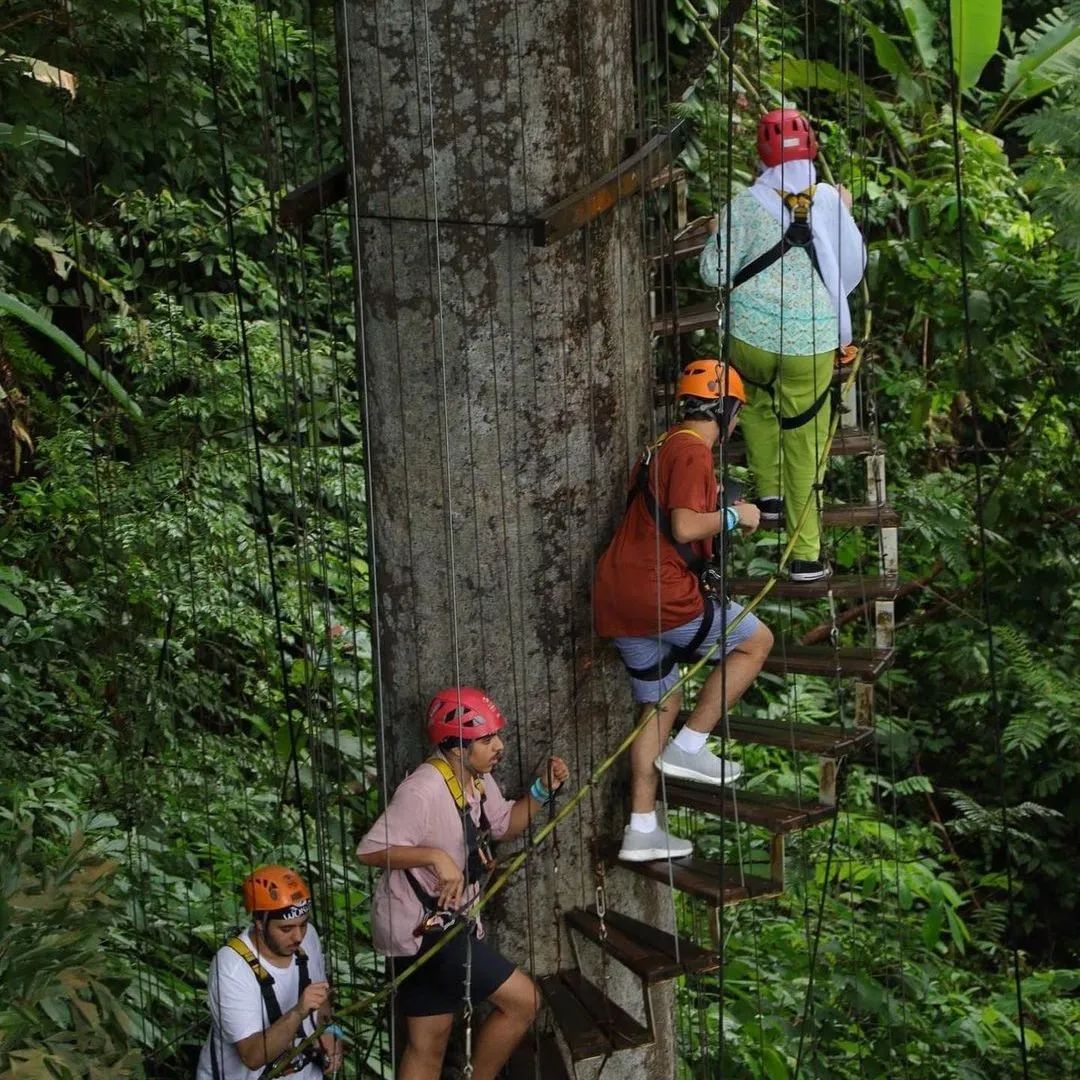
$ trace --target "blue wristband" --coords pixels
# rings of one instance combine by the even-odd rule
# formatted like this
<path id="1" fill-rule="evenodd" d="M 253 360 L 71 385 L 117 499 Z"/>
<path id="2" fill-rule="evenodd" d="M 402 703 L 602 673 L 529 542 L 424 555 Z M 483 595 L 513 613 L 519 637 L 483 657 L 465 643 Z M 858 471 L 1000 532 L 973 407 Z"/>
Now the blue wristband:
<path id="1" fill-rule="evenodd" d="M 738 526 L 739 520 L 739 516 L 737 510 L 733 507 L 725 507 L 724 513 L 725 515 L 725 527 L 726 531 L 732 531 Z"/>
<path id="2" fill-rule="evenodd" d="M 538 802 L 545 803 L 549 801 L 552 797 L 552 792 L 548 790 L 539 777 L 534 780 L 529 792 L 530 796 Z"/>
<path id="3" fill-rule="evenodd" d="M 331 1023 L 324 1029 L 326 1033 L 330 1034 L 339 1039 L 344 1039 L 345 1035 L 344 1030 L 336 1023 Z"/>

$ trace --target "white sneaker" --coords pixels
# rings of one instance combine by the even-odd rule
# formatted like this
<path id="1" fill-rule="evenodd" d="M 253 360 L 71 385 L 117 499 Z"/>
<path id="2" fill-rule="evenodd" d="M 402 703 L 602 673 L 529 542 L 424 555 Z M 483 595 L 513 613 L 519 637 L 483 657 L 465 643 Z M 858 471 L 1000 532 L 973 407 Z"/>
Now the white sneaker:
<path id="1" fill-rule="evenodd" d="M 682 858 L 690 856 L 693 851 L 693 845 L 688 841 L 676 836 L 671 835 L 659 827 L 648 833 L 634 831 L 628 825 L 624 831 L 622 843 L 618 856 L 621 861 L 640 862 L 671 858 Z"/>
<path id="2" fill-rule="evenodd" d="M 665 776 L 716 785 L 729 785 L 734 783 L 742 773 L 742 766 L 736 762 L 724 759 L 714 754 L 705 747 L 694 754 L 688 753 L 673 741 L 668 743 L 661 755 L 656 760 L 655 765 Z"/>

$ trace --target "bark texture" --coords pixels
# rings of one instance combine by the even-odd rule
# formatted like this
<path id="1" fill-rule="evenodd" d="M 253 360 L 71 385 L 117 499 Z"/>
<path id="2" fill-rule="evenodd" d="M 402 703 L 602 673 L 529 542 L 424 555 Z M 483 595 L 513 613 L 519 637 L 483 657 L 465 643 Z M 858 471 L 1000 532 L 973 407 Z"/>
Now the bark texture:
<path id="1" fill-rule="evenodd" d="M 651 389 L 640 200 L 630 199 L 590 227 L 548 248 L 530 246 L 529 215 L 573 192 L 616 165 L 636 124 L 630 4 L 615 0 L 389 0 L 343 0 L 340 34 L 357 194 L 354 210 L 362 318 L 359 343 L 365 380 L 377 627 L 376 678 L 385 724 L 385 778 L 391 786 L 423 757 L 423 708 L 434 689 L 459 682 L 483 687 L 513 722 L 498 780 L 508 795 L 519 795 L 542 757 L 555 752 L 569 760 L 575 786 L 625 737 L 635 713 L 615 654 L 592 634 L 589 596 L 593 567 L 623 506 L 628 468 L 646 438 Z M 623 761 L 509 888 L 487 919 L 499 948 L 535 975 L 574 965 L 560 911 L 594 901 L 598 857 L 609 855 L 624 821 Z M 673 1076 L 669 994 L 657 992 L 658 1043 L 645 1051 L 618 1053 L 603 1070 L 608 1078 Z M 609 864 L 606 875 L 608 906 L 671 928 L 668 893 Z M 642 996 L 635 980 L 609 962 L 608 993 L 640 1017 Z M 582 962 L 602 982 L 598 955 L 585 946 Z"/>

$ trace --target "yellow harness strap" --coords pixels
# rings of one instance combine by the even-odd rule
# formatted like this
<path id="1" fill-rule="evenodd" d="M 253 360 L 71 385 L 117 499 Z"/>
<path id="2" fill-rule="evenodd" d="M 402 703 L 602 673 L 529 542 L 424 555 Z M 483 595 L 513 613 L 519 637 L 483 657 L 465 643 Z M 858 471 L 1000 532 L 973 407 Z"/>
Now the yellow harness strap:
<path id="1" fill-rule="evenodd" d="M 243 940 L 237 936 L 228 940 L 226 944 L 246 962 L 261 984 L 268 980 L 273 981 L 271 976 L 260 963 L 256 956 Z"/>
<path id="2" fill-rule="evenodd" d="M 777 193 L 791 212 L 795 221 L 803 223 L 807 222 L 817 185 L 812 185 L 800 193 L 792 193 L 776 188 Z"/>
<path id="3" fill-rule="evenodd" d="M 450 764 L 443 758 L 437 755 L 433 755 L 427 759 L 427 763 L 435 767 L 442 777 L 459 810 L 465 810 L 467 803 L 465 797 L 455 772 Z M 474 784 L 481 795 L 483 795 L 483 785 L 481 780 L 474 780 Z"/>
<path id="4" fill-rule="evenodd" d="M 653 454 L 658 452 L 666 442 L 670 438 L 685 434 L 698 438 L 701 442 L 705 441 L 702 435 L 696 431 L 686 428 L 679 428 L 678 430 L 665 432 L 652 444 L 647 447 L 643 459 L 643 463 L 647 465 L 651 460 Z"/>

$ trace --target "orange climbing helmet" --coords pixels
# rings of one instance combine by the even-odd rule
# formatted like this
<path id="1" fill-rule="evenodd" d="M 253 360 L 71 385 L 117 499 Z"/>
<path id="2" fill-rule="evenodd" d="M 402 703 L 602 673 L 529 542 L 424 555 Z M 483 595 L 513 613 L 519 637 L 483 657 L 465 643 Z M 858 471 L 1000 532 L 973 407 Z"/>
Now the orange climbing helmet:
<path id="1" fill-rule="evenodd" d="M 427 732 L 430 742 L 437 745 L 447 740 L 468 742 L 494 734 L 507 726 L 507 722 L 494 702 L 482 691 L 473 687 L 461 686 L 442 689 L 435 694 L 429 704 L 427 714 Z"/>
<path id="2" fill-rule="evenodd" d="M 686 365 L 682 372 L 677 389 L 678 398 L 692 397 L 708 401 L 730 396 L 745 404 L 747 399 L 743 382 L 738 371 L 714 358 L 699 358 Z"/>
<path id="3" fill-rule="evenodd" d="M 742 405 L 746 403 L 746 394 L 743 382 L 738 372 L 732 367 L 714 358 L 701 358 L 691 362 L 684 368 L 677 387 L 677 395 L 682 419 L 702 418 L 714 420 L 720 428 L 720 438 L 724 439 L 733 431 L 735 419 Z"/>
<path id="4" fill-rule="evenodd" d="M 265 865 L 255 869 L 242 883 L 243 906 L 250 913 L 269 918 L 280 919 L 296 919 L 307 915 L 311 906 L 311 893 L 303 880 L 293 869 L 280 865 Z"/>
<path id="5" fill-rule="evenodd" d="M 796 109 L 785 108 L 772 110 L 760 118 L 757 131 L 757 147 L 759 158 L 766 167 L 780 166 L 784 161 L 813 160 L 819 150 L 815 134 L 807 119 Z"/>

